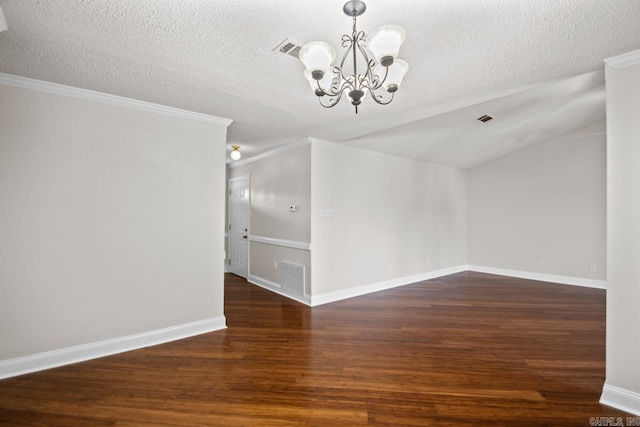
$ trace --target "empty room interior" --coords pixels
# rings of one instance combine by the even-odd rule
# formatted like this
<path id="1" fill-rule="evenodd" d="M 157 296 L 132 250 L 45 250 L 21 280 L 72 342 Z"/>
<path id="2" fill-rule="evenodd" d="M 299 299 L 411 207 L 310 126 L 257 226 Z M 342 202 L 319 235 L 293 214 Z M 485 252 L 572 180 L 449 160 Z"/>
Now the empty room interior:
<path id="1" fill-rule="evenodd" d="M 421 426 L 549 426 L 640 425 L 640 1 L 599 1 L 577 0 L 404 1 L 284 0 L 271 1 L 123 0 L 0 0 L 0 426 L 343 426 L 376 425 Z"/>

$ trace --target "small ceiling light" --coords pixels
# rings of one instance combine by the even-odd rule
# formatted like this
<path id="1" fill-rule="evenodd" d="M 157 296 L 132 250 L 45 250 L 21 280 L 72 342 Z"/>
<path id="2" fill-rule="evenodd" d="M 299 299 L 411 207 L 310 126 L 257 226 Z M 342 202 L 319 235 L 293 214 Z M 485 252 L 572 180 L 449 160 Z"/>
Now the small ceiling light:
<path id="1" fill-rule="evenodd" d="M 8 29 L 4 14 L 1 7 L 0 8 L 0 32 L 2 32 Z"/>
<path id="2" fill-rule="evenodd" d="M 405 30 L 398 26 L 392 25 L 383 26 L 374 31 L 367 37 L 363 31 L 358 31 L 356 27 L 356 18 L 365 12 L 367 6 L 361 1 L 348 1 L 343 8 L 343 13 L 353 18 L 353 27 L 351 36 L 346 34 L 342 36 L 342 46 L 345 50 L 339 67 L 332 65 L 336 58 L 335 49 L 328 43 L 317 41 L 308 43 L 300 49 L 299 58 L 306 68 L 304 75 L 323 107 L 328 108 L 335 107 L 345 91 L 349 97 L 357 115 L 358 107 L 367 91 L 378 104 L 385 105 L 391 102 L 409 68 L 407 62 L 397 59 L 400 47 L 406 38 Z M 351 52 L 351 57 L 346 67 L 352 67 L 349 71 L 345 71 L 345 63 Z M 375 91 L 382 88 L 388 93 L 384 96 Z M 358 63 L 364 68 L 364 72 L 358 73 Z M 329 101 L 322 102 L 326 94 Z M 375 59 L 370 60 L 370 53 Z"/>
<path id="3" fill-rule="evenodd" d="M 235 161 L 239 160 L 241 157 L 241 153 L 239 150 L 240 147 L 236 145 L 235 145 L 231 147 L 233 149 L 230 154 L 230 158 Z"/>

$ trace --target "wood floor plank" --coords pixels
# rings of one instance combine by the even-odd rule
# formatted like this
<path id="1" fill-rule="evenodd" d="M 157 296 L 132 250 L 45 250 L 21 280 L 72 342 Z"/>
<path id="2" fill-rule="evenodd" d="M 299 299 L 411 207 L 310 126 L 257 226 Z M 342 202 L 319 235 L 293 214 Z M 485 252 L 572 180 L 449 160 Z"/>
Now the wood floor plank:
<path id="1" fill-rule="evenodd" d="M 0 381 L 0 426 L 183 426 L 362 426 L 366 425 L 433 426 L 588 426 L 590 417 L 629 415 L 598 403 L 604 379 L 605 335 L 605 291 L 468 272 L 311 308 L 249 284 L 232 274 L 225 277 L 225 312 L 228 329 L 166 344 Z"/>

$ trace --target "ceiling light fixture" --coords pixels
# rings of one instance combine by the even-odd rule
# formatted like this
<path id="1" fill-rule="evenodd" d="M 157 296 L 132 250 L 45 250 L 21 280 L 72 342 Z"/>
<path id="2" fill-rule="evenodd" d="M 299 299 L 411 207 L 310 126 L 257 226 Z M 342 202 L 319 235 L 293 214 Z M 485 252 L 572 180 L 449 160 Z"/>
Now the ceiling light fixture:
<path id="1" fill-rule="evenodd" d="M 230 154 L 230 158 L 235 161 L 239 160 L 241 157 L 241 153 L 239 150 L 240 147 L 236 145 L 233 145 L 232 148 L 233 149 Z"/>
<path id="2" fill-rule="evenodd" d="M 356 18 L 365 12 L 367 6 L 361 1 L 348 1 L 342 9 L 346 15 L 353 17 L 352 36 L 346 34 L 342 36 L 342 46 L 345 50 L 339 67 L 332 65 L 336 57 L 335 49 L 328 43 L 317 41 L 308 43 L 301 48 L 299 58 L 306 68 L 304 74 L 323 107 L 328 108 L 334 107 L 340 100 L 344 92 L 348 93 L 357 115 L 358 109 L 366 90 L 378 104 L 385 105 L 391 102 L 409 68 L 407 62 L 397 59 L 398 52 L 406 37 L 405 30 L 398 26 L 389 25 L 378 28 L 367 37 L 363 31 L 357 31 Z M 347 65 L 353 69 L 346 71 L 344 66 L 350 52 L 352 57 L 352 64 Z M 384 95 L 375 92 L 382 87 L 388 92 Z M 358 73 L 358 64 L 364 67 L 364 72 Z M 329 102 L 322 102 L 325 94 Z M 370 59 L 367 52 L 371 53 L 375 59 Z M 357 52 L 361 53 L 359 58 Z"/>

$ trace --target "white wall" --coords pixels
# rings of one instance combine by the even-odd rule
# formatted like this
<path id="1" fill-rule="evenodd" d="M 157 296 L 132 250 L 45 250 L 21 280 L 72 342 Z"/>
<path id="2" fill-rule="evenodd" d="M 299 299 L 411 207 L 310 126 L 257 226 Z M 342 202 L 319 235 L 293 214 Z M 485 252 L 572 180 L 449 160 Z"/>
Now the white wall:
<path id="1" fill-rule="evenodd" d="M 598 123 L 559 138 L 541 143 L 480 166 L 469 171 L 469 264 L 474 268 L 480 267 L 532 273 L 582 279 L 578 283 L 603 286 L 606 275 L 606 184 L 605 123 Z M 590 271 L 591 264 L 595 265 L 596 271 Z M 543 260 L 543 266 L 538 264 L 539 259 Z"/>
<path id="2" fill-rule="evenodd" d="M 226 126 L 6 85 L 0 87 L 0 361 L 202 321 L 215 320 L 224 327 L 223 304 L 223 251 Z"/>
<path id="3" fill-rule="evenodd" d="M 310 220 L 310 209 L 311 189 L 310 180 L 311 158 L 311 147 L 308 141 L 304 144 L 293 144 L 291 149 L 284 151 L 281 147 L 278 153 L 253 161 L 248 159 L 246 163 L 240 162 L 228 166 L 228 178 L 250 175 L 251 179 L 250 199 L 251 201 L 250 238 L 265 238 L 279 240 L 281 244 L 294 243 L 309 244 L 311 231 Z M 305 284 L 309 287 L 311 279 L 311 258 L 309 250 L 288 247 L 250 241 L 249 246 L 250 257 L 249 272 L 249 280 L 279 292 L 281 262 L 286 261 L 305 266 Z M 299 207 L 297 212 L 289 212 L 290 204 Z"/>
<path id="4" fill-rule="evenodd" d="M 311 153 L 310 144 L 306 143 L 286 151 L 254 161 L 244 163 L 230 164 L 228 168 L 228 178 L 251 175 L 251 233 L 258 236 L 305 242 L 310 242 L 310 219 L 309 215 L 310 201 L 310 159 Z M 299 212 L 291 213 L 288 209 L 291 204 L 299 206 Z"/>
<path id="5" fill-rule="evenodd" d="M 311 166 L 311 179 L 312 299 L 314 305 L 427 278 L 426 272 L 458 268 L 466 264 L 467 206 L 467 180 L 465 171 L 392 156 L 313 139 L 312 143 Z M 320 210 L 331 209 L 333 217 L 320 217 Z"/>
<path id="6" fill-rule="evenodd" d="M 631 61 L 628 65 L 615 69 L 608 65 L 606 69 L 607 104 L 607 170 L 608 189 L 607 212 L 608 218 L 607 237 L 608 276 L 607 305 L 606 379 L 601 402 L 640 415 L 640 51 L 621 57 Z"/>

